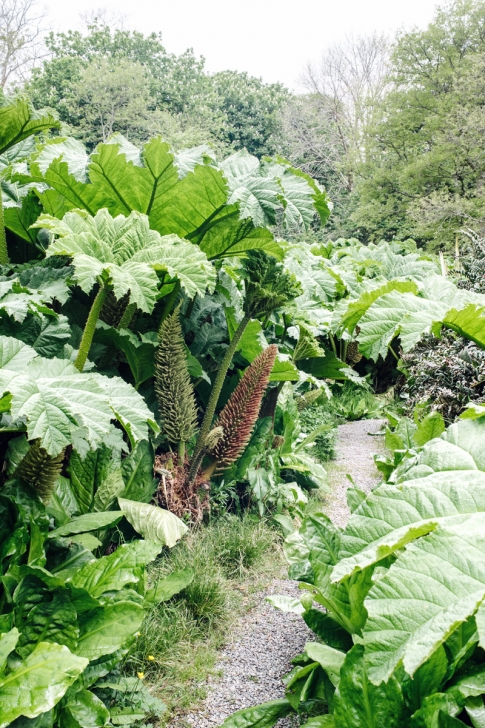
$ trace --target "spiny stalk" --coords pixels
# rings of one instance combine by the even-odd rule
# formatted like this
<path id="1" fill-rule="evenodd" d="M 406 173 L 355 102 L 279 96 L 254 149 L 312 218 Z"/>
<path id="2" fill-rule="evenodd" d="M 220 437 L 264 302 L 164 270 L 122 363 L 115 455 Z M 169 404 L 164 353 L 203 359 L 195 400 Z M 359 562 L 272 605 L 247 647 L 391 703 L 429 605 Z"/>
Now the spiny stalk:
<path id="1" fill-rule="evenodd" d="M 201 453 L 208 434 L 210 430 L 225 378 L 241 338 L 250 320 L 256 317 L 263 317 L 297 297 L 301 293 L 301 289 L 294 276 L 285 272 L 283 266 L 272 257 L 260 250 L 252 250 L 247 253 L 247 257 L 242 262 L 242 276 L 245 288 L 245 296 L 243 306 L 244 315 L 235 332 L 219 368 L 204 416 L 192 458 L 187 479 L 188 484 L 192 483 L 196 476 Z"/>

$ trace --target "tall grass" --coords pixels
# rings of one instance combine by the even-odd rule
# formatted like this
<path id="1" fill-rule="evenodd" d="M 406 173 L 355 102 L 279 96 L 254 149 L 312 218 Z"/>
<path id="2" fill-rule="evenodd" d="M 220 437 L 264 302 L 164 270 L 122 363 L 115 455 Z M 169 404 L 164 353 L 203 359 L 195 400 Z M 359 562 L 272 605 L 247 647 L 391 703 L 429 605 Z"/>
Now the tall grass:
<path id="1" fill-rule="evenodd" d="M 146 618 L 138 638 L 123 666 L 125 674 L 132 675 L 143 671 L 148 685 L 171 709 L 183 710 L 203 697 L 205 679 L 213 668 L 217 657 L 217 650 L 227 639 L 228 629 L 235 620 L 252 606 L 251 594 L 262 588 L 272 577 L 283 573 L 284 565 L 281 548 L 281 536 L 268 524 L 249 515 L 242 517 L 227 515 L 217 521 L 194 531 L 182 542 L 159 558 L 150 571 L 149 578 L 153 582 L 171 572 L 190 567 L 196 572 L 193 581 L 179 594 L 152 610 Z"/>

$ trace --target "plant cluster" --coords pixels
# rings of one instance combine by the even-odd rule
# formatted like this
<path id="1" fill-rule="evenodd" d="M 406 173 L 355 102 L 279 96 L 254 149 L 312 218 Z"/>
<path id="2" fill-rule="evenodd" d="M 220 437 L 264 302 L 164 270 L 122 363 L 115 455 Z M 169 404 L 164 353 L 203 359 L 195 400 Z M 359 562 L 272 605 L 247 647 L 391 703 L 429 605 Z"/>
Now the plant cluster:
<path id="1" fill-rule="evenodd" d="M 411 413 L 416 406 L 427 406 L 441 413 L 447 422 L 453 422 L 465 408 L 469 401 L 483 402 L 485 395 L 485 358 L 483 349 L 450 332 L 438 338 L 430 336 L 426 337 L 409 352 L 402 357 L 402 368 L 405 374 L 397 389 L 405 410 Z"/>
<path id="2" fill-rule="evenodd" d="M 308 490 L 325 488 L 325 468 L 314 458 L 316 442 L 330 431 L 328 421 L 305 422 L 305 408 L 330 397 L 338 382 L 354 382 L 348 391 L 355 406 L 336 393 L 333 417 L 371 415 L 375 403 L 359 371 L 409 350 L 425 335 L 451 329 L 483 348 L 484 295 L 456 287 L 442 272 L 435 258 L 422 256 L 412 241 L 365 246 L 353 239 L 327 243 L 286 242 L 275 237 L 275 229 L 302 232 L 327 220 L 332 206 L 322 186 L 283 159 L 257 158 L 242 150 L 219 163 L 205 146 L 176 152 L 158 136 L 139 148 L 117 133 L 88 153 L 78 139 L 31 137 L 57 124 L 51 116 L 33 111 L 23 100 L 1 98 L 0 148 L 7 162 L 2 169 L 5 237 L 0 239 L 0 442 L 5 463 L 0 494 L 9 501 L 0 601 L 6 657 L 1 678 L 8 686 L 33 658 L 23 644 L 37 628 L 36 605 L 30 616 L 17 605 L 32 576 L 45 596 L 45 624 L 37 641 L 71 661 L 56 683 L 46 667 L 44 691 L 25 691 L 25 703 L 13 700 L 8 724 L 21 716 L 42 721 L 42 728 L 90 728 L 112 722 L 134 723 L 155 706 L 146 693 L 129 680 L 114 681 L 113 670 L 128 651 L 147 608 L 184 590 L 188 607 L 209 622 L 221 593 L 216 583 L 204 607 L 204 588 L 184 567 L 146 589 L 144 569 L 165 547 L 170 548 L 207 514 L 250 509 L 260 516 L 273 515 L 285 533 L 293 531 L 293 518 L 303 519 Z M 94 644 L 120 612 L 114 650 L 102 640 L 90 653 L 83 649 L 85 633 Z M 113 654 L 102 676 L 92 663 Z M 117 562 L 125 554 L 136 554 L 126 566 Z M 108 587 L 94 586 L 106 570 Z M 138 709 L 127 705 L 136 692 Z M 60 627 L 50 636 L 50 624 Z"/>
<path id="3" fill-rule="evenodd" d="M 485 715 L 483 607 L 485 584 L 481 567 L 484 549 L 482 492 L 484 467 L 485 407 L 471 404 L 462 419 L 443 432 L 444 422 L 436 412 L 417 424 L 400 420 L 393 434 L 389 429 L 388 444 L 400 447 L 387 484 L 378 485 L 368 496 L 357 489 L 347 491 L 351 514 L 346 530 L 337 529 L 323 513 L 311 513 L 285 540 L 285 553 L 290 566 L 290 575 L 300 583 L 302 598 L 270 597 L 275 607 L 300 614 L 321 641 L 307 643 L 304 652 L 293 660 L 294 667 L 285 678 L 285 698 L 238 712 L 224 722 L 224 728 L 239 726 L 273 726 L 281 718 L 295 713 L 309 727 L 385 726 L 427 728 L 438 726 L 480 726 Z"/>

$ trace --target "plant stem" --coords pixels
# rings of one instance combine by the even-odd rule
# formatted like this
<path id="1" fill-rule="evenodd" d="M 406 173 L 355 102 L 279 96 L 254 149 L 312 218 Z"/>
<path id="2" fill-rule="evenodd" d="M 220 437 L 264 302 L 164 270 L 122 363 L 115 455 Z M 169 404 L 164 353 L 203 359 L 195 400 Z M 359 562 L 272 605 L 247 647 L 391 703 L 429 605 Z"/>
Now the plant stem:
<path id="1" fill-rule="evenodd" d="M 96 325 L 103 305 L 109 292 L 109 288 L 105 283 L 101 281 L 99 290 L 93 302 L 86 322 L 77 356 L 74 364 L 79 371 L 82 372 L 90 350 L 95 331 Z"/>
<path id="2" fill-rule="evenodd" d="M 207 466 L 203 472 L 202 476 L 204 481 L 208 481 L 211 477 L 215 471 L 217 466 L 217 461 L 214 460 Z"/>
<path id="3" fill-rule="evenodd" d="M 187 307 L 185 314 L 185 319 L 189 319 L 192 313 L 197 297 L 197 293 L 196 293 L 191 300 L 188 306 Z"/>
<path id="4" fill-rule="evenodd" d="M 185 455 L 186 444 L 183 440 L 178 443 L 178 450 L 179 464 L 183 464 L 184 463 Z"/>
<path id="5" fill-rule="evenodd" d="M 119 324 L 117 328 L 120 329 L 128 329 L 131 321 L 135 313 L 137 307 L 135 303 L 129 303 L 126 307 Z"/>
<path id="6" fill-rule="evenodd" d="M 172 311 L 175 302 L 180 290 L 180 283 L 178 280 L 175 284 L 173 289 L 170 294 L 166 297 L 164 306 L 159 323 L 158 333 L 160 338 L 160 332 L 161 326 L 165 320 Z"/>
<path id="7" fill-rule="evenodd" d="M 329 336 L 330 342 L 332 350 L 335 356 L 337 357 L 337 351 L 334 337 L 332 333 L 330 331 Z"/>
<path id="8" fill-rule="evenodd" d="M 240 322 L 228 347 L 218 370 L 217 374 L 209 399 L 197 440 L 192 458 L 188 476 L 188 484 L 192 483 L 197 473 L 198 459 L 210 430 L 225 378 L 238 344 L 251 318 L 250 314 L 246 314 Z"/>
<path id="9" fill-rule="evenodd" d="M 3 204 L 2 197 L 1 184 L 0 187 L 0 265 L 7 265 L 9 262 L 7 244 L 6 237 L 6 233 L 4 223 Z"/>
<path id="10" fill-rule="evenodd" d="M 388 346 L 389 350 L 392 354 L 398 363 L 400 359 L 394 350 L 391 345 Z"/>

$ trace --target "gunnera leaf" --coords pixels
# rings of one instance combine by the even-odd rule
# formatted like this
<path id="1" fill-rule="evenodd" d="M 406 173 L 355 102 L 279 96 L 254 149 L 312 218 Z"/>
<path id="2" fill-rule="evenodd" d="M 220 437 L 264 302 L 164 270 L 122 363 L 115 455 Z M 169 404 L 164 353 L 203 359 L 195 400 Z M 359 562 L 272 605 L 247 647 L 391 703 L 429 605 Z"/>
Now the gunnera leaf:
<path id="1" fill-rule="evenodd" d="M 159 345 L 155 358 L 155 390 L 157 397 L 164 430 L 170 442 L 175 443 L 186 442 L 190 440 L 195 432 L 197 421 L 197 411 L 193 389 L 188 371 L 184 340 L 177 310 L 162 323 L 159 333 Z"/>

